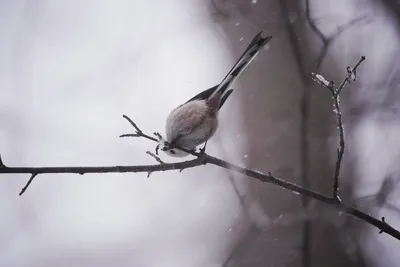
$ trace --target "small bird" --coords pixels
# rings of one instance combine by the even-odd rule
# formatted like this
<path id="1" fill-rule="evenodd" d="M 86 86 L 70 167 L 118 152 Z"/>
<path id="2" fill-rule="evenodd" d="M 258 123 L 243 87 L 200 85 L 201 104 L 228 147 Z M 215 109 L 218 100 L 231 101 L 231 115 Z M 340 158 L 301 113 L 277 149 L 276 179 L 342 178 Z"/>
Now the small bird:
<path id="1" fill-rule="evenodd" d="M 166 138 L 165 140 L 160 136 L 159 144 L 157 145 L 156 152 L 160 149 L 169 155 L 175 157 L 184 157 L 190 154 L 185 151 L 178 149 L 178 147 L 182 148 L 186 150 L 195 151 L 196 147 L 204 143 L 204 147 L 199 152 L 204 152 L 208 141 L 216 132 L 218 125 L 218 115 L 219 111 L 233 91 L 230 87 L 237 78 L 256 56 L 263 47 L 271 40 L 272 36 L 262 37 L 262 32 L 259 32 L 252 40 L 238 60 L 222 81 L 218 84 L 196 95 L 170 112 L 167 118 L 166 125 Z"/>

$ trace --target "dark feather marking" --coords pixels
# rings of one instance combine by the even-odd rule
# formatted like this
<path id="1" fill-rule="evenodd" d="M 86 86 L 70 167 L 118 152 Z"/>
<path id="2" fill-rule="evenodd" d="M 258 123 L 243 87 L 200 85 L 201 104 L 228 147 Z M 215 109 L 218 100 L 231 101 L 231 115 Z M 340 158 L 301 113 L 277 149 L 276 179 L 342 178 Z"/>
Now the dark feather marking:
<path id="1" fill-rule="evenodd" d="M 254 37 L 250 43 L 246 48 L 232 68 L 229 70 L 228 74 L 224 77 L 223 81 L 229 76 L 230 76 L 232 71 L 234 70 L 241 60 L 246 53 L 255 45 L 262 46 L 270 40 L 272 38 L 269 36 L 264 38 L 263 36 L 262 38 L 262 31 L 261 31 Z"/>
<path id="2" fill-rule="evenodd" d="M 246 65 L 246 62 L 242 63 L 242 66 L 238 67 L 238 69 L 237 66 L 242 59 L 245 54 L 256 45 L 260 47 L 264 46 L 271 38 L 270 36 L 263 38 L 260 31 L 252 40 L 248 46 L 246 48 L 232 68 L 230 69 L 228 73 L 224 78 L 221 83 L 201 92 L 190 99 L 185 103 L 195 100 L 205 100 L 210 97 L 210 96 L 218 87 L 218 86 L 230 76 L 237 76 L 245 65 Z M 223 93 L 227 90 L 230 85 L 228 81 L 224 86 L 220 88 L 221 93 Z M 258 52 L 259 50 L 258 49 L 254 52 Z M 251 56 L 255 54 L 251 53 Z"/>
<path id="3" fill-rule="evenodd" d="M 231 69 L 221 82 L 221 83 L 217 85 L 203 91 L 193 97 L 183 104 L 176 108 L 178 108 L 187 103 L 196 100 L 206 100 L 218 89 L 222 97 L 219 104 L 219 110 L 223 106 L 226 101 L 233 91 L 233 89 L 230 90 L 225 93 L 225 92 L 231 84 L 234 76 L 235 78 L 249 62 L 248 61 L 242 62 L 244 55 L 251 49 L 255 46 L 258 46 L 256 50 L 250 53 L 250 57 L 252 57 L 259 52 L 260 48 L 262 47 L 272 39 L 272 36 L 262 37 L 262 31 L 255 36 L 245 50 Z M 195 131 L 196 129 L 204 123 L 206 116 L 203 116 L 195 126 L 191 128 L 191 132 Z M 178 136 L 174 141 L 173 139 L 171 143 L 175 143 L 182 136 Z M 224 83 L 221 88 L 217 88 L 223 83 Z"/>
<path id="4" fill-rule="evenodd" d="M 219 109 L 221 109 L 221 108 L 227 99 L 231 94 L 233 91 L 233 89 L 232 89 L 228 91 L 222 96 L 220 103 Z"/>
<path id="5" fill-rule="evenodd" d="M 243 63 L 236 69 L 231 73 L 231 76 L 235 77 L 238 76 L 238 75 L 243 69 L 247 64 L 249 62 L 245 62 Z"/>
<path id="6" fill-rule="evenodd" d="M 218 86 L 219 85 L 216 85 L 208 89 L 201 92 L 190 99 L 186 102 L 186 103 L 190 102 L 194 100 L 204 100 L 208 98 L 215 90 Z"/>

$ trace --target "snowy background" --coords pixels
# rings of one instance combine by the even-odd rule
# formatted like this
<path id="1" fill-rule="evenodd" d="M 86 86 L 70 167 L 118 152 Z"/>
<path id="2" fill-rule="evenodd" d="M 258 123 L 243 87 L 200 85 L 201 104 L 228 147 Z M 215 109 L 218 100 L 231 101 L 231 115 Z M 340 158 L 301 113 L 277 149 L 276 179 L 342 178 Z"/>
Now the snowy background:
<path id="1" fill-rule="evenodd" d="M 1 67 L 0 71 L 1 95 L 1 151 L 5 164 L 15 166 L 61 166 L 153 164 L 154 160 L 145 154 L 145 150 L 154 150 L 154 144 L 145 140 L 119 139 L 120 134 L 133 131 L 130 126 L 121 116 L 126 113 L 141 126 L 144 131 L 163 131 L 166 117 L 171 109 L 201 90 L 214 85 L 222 79 L 235 60 L 223 32 L 210 22 L 206 8 L 193 1 L 94 1 L 1 1 Z M 223 170 L 211 167 L 202 167 L 181 172 L 154 173 L 149 180 L 145 174 L 63 175 L 41 175 L 21 198 L 17 194 L 29 177 L 25 175 L 3 175 L 1 180 L 0 223 L 0 266 L 215 266 L 221 263 L 235 237 L 232 230 L 240 219 L 241 208 L 235 189 Z M 242 155 L 242 139 L 237 137 L 240 124 L 240 106 L 233 101 L 229 105 L 229 111 L 220 115 L 228 120 L 238 117 L 237 124 L 223 124 L 219 132 L 232 139 L 217 138 L 210 142 L 210 152 L 240 162 Z"/>
<path id="2" fill-rule="evenodd" d="M 286 179 L 329 194 L 336 142 L 336 135 L 329 95 L 316 85 L 308 89 L 308 119 L 300 113 L 304 90 L 295 50 L 300 49 L 305 70 L 313 71 L 322 44 L 305 21 L 305 1 L 249 0 L 162 0 L 148 1 L 108 0 L 64 1 L 36 0 L 32 1 L 0 0 L 0 149 L 4 164 L 12 166 L 68 166 L 153 164 L 155 160 L 144 153 L 154 148 L 154 143 L 138 139 L 119 139 L 119 135 L 133 130 L 121 116 L 126 113 L 146 132 L 163 131 L 166 117 L 172 108 L 221 80 L 254 35 L 261 30 L 275 37 L 234 86 L 236 90 L 221 112 L 221 126 L 208 146 L 209 153 L 239 164 L 273 173 Z M 95 266 L 175 267 L 260 266 L 397 266 L 399 241 L 355 221 L 350 223 L 335 211 L 317 203 L 310 202 L 320 216 L 312 221 L 293 219 L 303 210 L 301 197 L 276 187 L 259 183 L 212 166 L 204 166 L 181 172 L 153 173 L 148 180 L 144 174 L 39 175 L 23 196 L 17 196 L 30 175 L 0 175 L 0 266 L 14 267 Z M 388 176 L 394 181 L 389 206 L 363 205 L 376 217 L 385 216 L 393 226 L 400 226 L 396 203 L 399 154 L 398 83 L 400 7 L 396 0 L 367 1 L 331 0 L 323 2 L 310 0 L 310 13 L 324 35 L 330 36 L 348 21 L 363 18 L 333 41 L 320 68 L 323 74 L 338 81 L 345 75 L 345 66 L 354 64 L 362 54 L 368 57 L 358 71 L 358 79 L 343 95 L 348 142 L 343 182 L 348 199 L 359 200 L 375 194 Z M 271 223 L 274 218 L 289 218 L 278 226 Z M 308 152 L 304 152 L 301 140 L 307 140 Z M 290 39 L 290 27 L 296 31 L 296 38 Z M 307 132 L 301 132 L 303 123 L 308 125 Z"/>

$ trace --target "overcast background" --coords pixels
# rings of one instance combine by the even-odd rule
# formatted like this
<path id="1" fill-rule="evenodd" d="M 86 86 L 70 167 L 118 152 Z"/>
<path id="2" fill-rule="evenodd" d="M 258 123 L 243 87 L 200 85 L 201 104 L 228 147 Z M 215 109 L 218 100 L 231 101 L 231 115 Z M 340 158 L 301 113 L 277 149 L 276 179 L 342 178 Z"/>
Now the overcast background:
<path id="1" fill-rule="evenodd" d="M 397 187 L 400 137 L 399 104 L 399 42 L 400 6 L 397 0 L 328 0 L 324 1 L 308 0 L 167 0 L 144 1 L 110 0 L 63 1 L 37 0 L 32 1 L 2 0 L 0 7 L 0 150 L 4 163 L 11 166 L 67 166 L 153 164 L 154 160 L 144 153 L 155 145 L 141 139 L 119 139 L 119 135 L 133 130 L 121 116 L 126 113 L 146 132 L 163 131 L 166 117 L 171 109 L 221 80 L 256 33 L 261 31 L 275 37 L 234 85 L 235 91 L 221 112 L 220 128 L 207 147 L 209 154 L 275 175 L 330 195 L 337 138 L 330 96 L 326 90 L 310 82 L 307 73 L 317 71 L 338 82 L 344 77 L 346 66 L 355 64 L 362 54 L 368 58 L 358 70 L 357 82 L 348 86 L 342 96 L 347 144 L 341 190 L 343 198 L 378 217 L 384 216 L 391 225 L 399 227 Z M 154 173 L 146 180 L 146 174 L 39 175 L 23 196 L 17 196 L 30 175 L 0 175 L 0 266 L 16 267 L 93 266 L 178 267 L 257 266 L 398 266 L 400 242 L 324 205 L 269 184 L 263 184 L 212 166 L 204 166 L 186 171 Z M 383 191 L 385 198 L 376 198 L 377 193 Z M 325 50 L 320 38 L 326 35 Z"/>

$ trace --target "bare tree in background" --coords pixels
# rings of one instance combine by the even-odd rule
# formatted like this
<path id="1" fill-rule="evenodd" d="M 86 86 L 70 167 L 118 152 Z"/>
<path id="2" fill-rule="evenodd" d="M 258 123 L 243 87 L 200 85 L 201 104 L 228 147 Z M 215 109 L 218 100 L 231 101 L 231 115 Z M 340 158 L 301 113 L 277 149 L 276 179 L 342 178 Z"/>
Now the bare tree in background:
<path id="1" fill-rule="evenodd" d="M 279 37 L 288 41 L 281 41 L 282 50 L 274 50 L 283 58 L 287 58 L 287 66 L 279 68 L 290 73 L 288 79 L 296 79 L 297 83 L 282 82 L 277 83 L 272 76 L 257 82 L 268 84 L 267 91 L 250 80 L 246 80 L 257 93 L 268 92 L 260 102 L 268 102 L 268 98 L 279 99 L 277 91 L 286 97 L 280 101 L 281 105 L 293 105 L 291 99 L 295 90 L 300 91 L 300 95 L 294 95 L 300 104 L 296 107 L 299 117 L 287 111 L 286 116 L 293 116 L 302 122 L 298 130 L 300 147 L 298 153 L 301 163 L 297 172 L 300 184 L 307 184 L 325 191 L 329 185 L 326 180 L 319 180 L 320 174 L 327 174 L 330 170 L 318 166 L 326 166 L 332 158 L 330 154 L 320 150 L 321 143 L 331 148 L 335 146 L 330 131 L 335 126 L 329 118 L 331 112 L 330 105 L 307 79 L 307 72 L 320 70 L 335 76 L 342 72 L 334 55 L 341 55 L 346 49 L 346 43 L 355 42 L 349 36 L 368 25 L 373 24 L 376 19 L 367 8 L 376 5 L 380 10 L 383 4 L 388 6 L 388 18 L 393 15 L 398 18 L 398 1 L 387 0 L 366 2 L 354 1 L 343 3 L 308 1 L 254 1 L 219 1 L 215 0 L 213 6 L 221 9 L 213 13 L 220 19 L 225 18 L 224 29 L 234 39 L 246 34 L 245 30 L 260 27 L 277 32 Z M 302 253 L 292 262 L 295 267 L 301 261 L 303 266 L 328 266 L 347 265 L 363 266 L 365 261 L 359 242 L 360 235 L 365 229 L 349 217 L 345 219 L 331 211 L 316 208 L 316 204 L 303 199 L 302 203 L 303 207 L 310 206 L 314 210 L 310 216 L 297 216 L 289 213 L 286 217 L 292 219 L 292 225 L 302 225 L 299 249 Z M 266 264 L 277 264 L 274 258 L 284 254 L 267 245 L 270 240 L 276 240 L 274 244 L 284 250 L 284 245 L 278 242 L 289 234 L 289 228 L 285 233 L 272 236 L 267 233 L 251 232 L 236 249 L 228 266 L 240 266 L 239 261 L 243 264 L 254 261 L 254 266 L 262 266 Z M 354 162 L 354 154 L 357 149 L 351 143 L 347 150 L 351 155 L 344 156 L 346 179 L 342 184 L 342 194 L 350 201 L 368 203 L 376 208 L 383 203 L 397 209 L 395 205 L 387 202 L 387 196 L 393 194 L 394 187 L 387 185 L 393 185 L 397 178 L 390 174 L 384 179 L 382 185 L 366 197 L 360 198 L 353 195 L 354 177 L 351 166 Z M 344 111 L 348 138 L 351 134 L 355 121 L 361 113 L 372 108 L 374 104 L 349 102 L 349 97 L 366 84 L 369 77 L 344 94 Z M 271 110 L 267 108 L 263 110 L 254 107 L 254 101 L 243 95 L 244 106 L 248 103 L 248 114 L 263 113 L 268 117 Z M 258 196 L 264 208 L 272 215 L 274 210 L 268 197 L 256 187 L 254 194 Z M 340 13 L 329 13 L 330 7 L 343 11 L 353 10 L 356 5 L 359 11 L 351 18 L 341 16 Z M 248 123 L 250 130 L 257 132 L 252 134 L 254 143 L 258 145 L 263 136 L 257 133 L 261 130 Z M 390 69 L 382 66 L 374 66 L 388 71 L 379 77 L 384 83 L 389 79 Z M 252 159 L 259 164 L 265 159 L 259 152 Z M 273 145 L 264 145 L 262 149 L 266 151 L 275 151 Z M 383 91 L 379 86 L 374 84 L 375 88 L 368 87 L 367 91 Z M 325 240 L 322 236 L 328 234 L 338 239 Z M 372 28 L 365 36 L 365 42 L 368 43 L 368 36 L 375 32 Z M 397 102 L 398 97 L 391 94 L 390 100 Z M 357 55 L 357 50 L 355 46 L 353 54 Z M 288 218 L 285 225 L 291 225 Z M 292 90 L 285 91 L 287 85 Z M 266 59 L 262 64 L 269 65 Z M 274 66 L 281 66 L 276 61 Z M 285 142 L 295 137 L 288 137 Z M 265 247 L 272 253 L 265 252 Z M 289 203 L 286 198 L 283 203 Z M 319 223 L 313 226 L 311 222 Z M 273 61 L 274 57 L 267 60 Z M 297 238 L 292 233 L 293 239 Z M 298 220 L 292 218 L 303 218 Z"/>
<path id="2" fill-rule="evenodd" d="M 334 93 L 342 87 L 339 83 L 331 84 L 330 80 L 339 81 L 344 75 L 349 82 L 355 75 L 352 68 L 346 73 L 345 64 L 337 64 L 332 52 L 344 35 L 371 22 L 371 18 L 365 14 L 341 21 L 331 32 L 324 30 L 322 23 L 333 18 L 318 17 L 313 1 L 278 1 L 210 0 L 210 7 L 215 23 L 221 25 L 231 41 L 234 51 L 238 53 L 255 31 L 261 30 L 274 36 L 274 41 L 266 49 L 267 56 L 256 60 L 257 67 L 240 81 L 247 89 L 238 92 L 245 107 L 246 118 L 253 118 L 245 121 L 249 144 L 246 168 L 212 156 L 194 153 L 195 159 L 187 162 L 170 163 L 151 152 L 147 153 L 156 160 L 153 165 L 93 167 L 7 167 L 7 155 L 0 167 L 3 173 L 30 173 L 31 177 L 21 194 L 43 173 L 71 172 L 80 174 L 103 172 L 144 172 L 153 179 L 156 171 L 179 170 L 185 172 L 185 168 L 211 164 L 239 172 L 256 179 L 248 179 L 252 190 L 249 195 L 241 195 L 233 179 L 230 180 L 243 207 L 247 211 L 246 201 L 251 198 L 261 204 L 265 214 L 273 219 L 264 225 L 254 223 L 254 227 L 240 233 L 243 237 L 226 261 L 224 266 L 300 266 L 363 266 L 366 253 L 360 250 L 359 237 L 366 230 L 365 223 L 343 214 L 347 212 L 371 223 L 380 229 L 396 234 L 396 230 L 391 228 L 393 215 L 386 217 L 388 210 L 398 213 L 398 205 L 390 200 L 395 193 L 398 179 L 396 173 L 385 174 L 378 187 L 361 198 L 354 191 L 359 187 L 349 171 L 356 150 L 352 141 L 347 140 L 347 136 L 354 128 L 354 119 L 371 111 L 371 105 L 347 102 L 362 83 L 369 80 L 364 72 L 342 92 L 343 111 L 339 109 L 339 94 Z M 137 132 L 126 136 L 138 136 L 157 141 L 153 135 L 143 131 L 130 121 Z M 377 4 L 386 3 L 396 15 L 397 1 L 381 1 Z M 342 159 L 347 163 L 346 175 L 339 175 Z M 337 143 L 335 127 L 339 127 L 340 143 L 336 154 Z M 310 196 L 329 204 L 329 207 L 309 200 Z M 388 94 L 385 105 L 397 98 L 395 94 Z M 349 66 L 354 66 L 359 55 L 349 58 Z M 384 234 L 378 235 L 379 230 L 375 228 L 371 231 L 381 239 Z M 281 187 L 265 186 L 265 182 L 277 184 Z M 293 194 L 284 193 L 281 188 L 293 190 Z M 354 209 L 342 203 L 353 203 L 358 209 Z M 364 216 L 371 211 L 376 219 Z M 359 71 L 370 64 L 368 58 Z M 346 138 L 346 154 L 343 158 L 344 146 Z M 321 84 L 316 87 L 311 78 Z M 381 216 L 385 216 L 387 221 L 381 221 Z M 339 118 L 343 112 L 343 122 Z M 254 216 L 249 211 L 247 217 Z M 382 106 L 374 105 L 379 110 Z M 254 171 L 260 169 L 261 173 Z"/>

